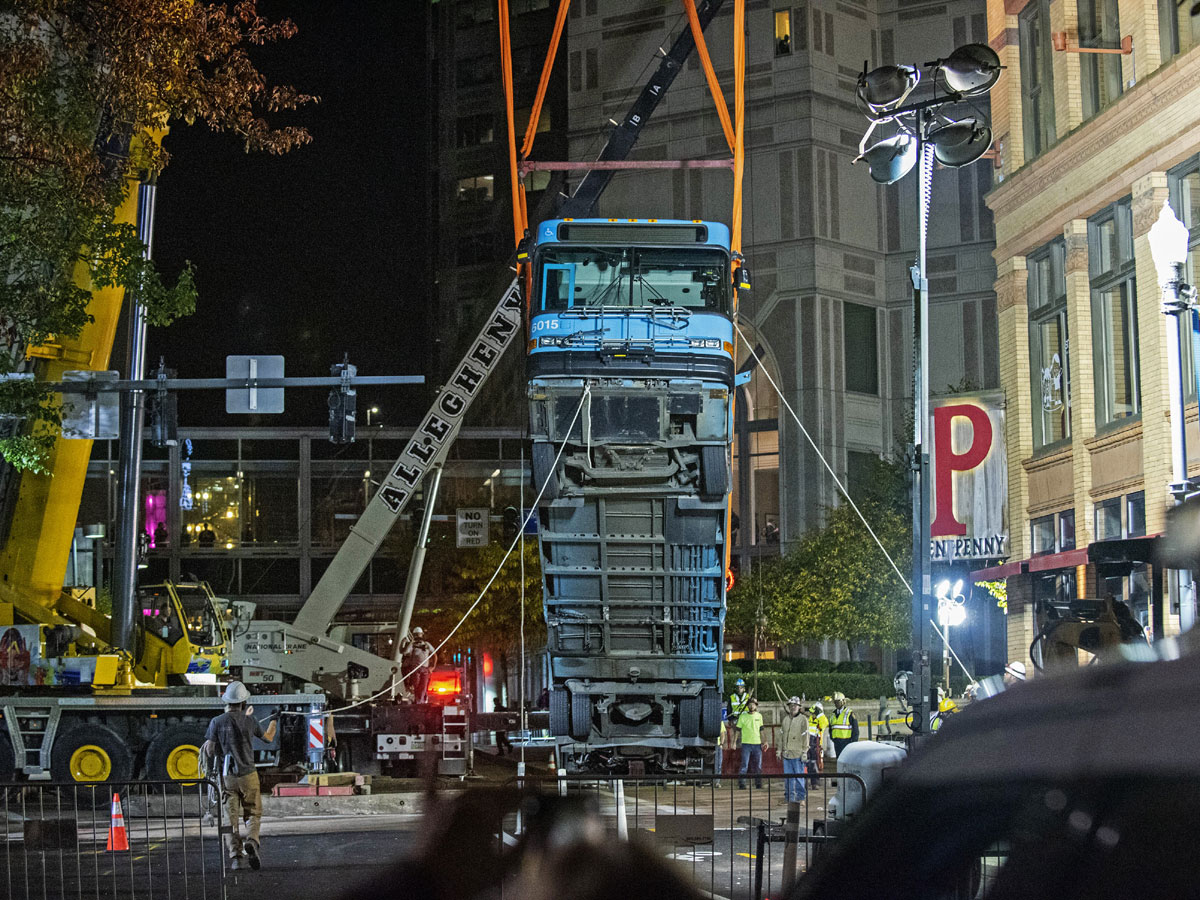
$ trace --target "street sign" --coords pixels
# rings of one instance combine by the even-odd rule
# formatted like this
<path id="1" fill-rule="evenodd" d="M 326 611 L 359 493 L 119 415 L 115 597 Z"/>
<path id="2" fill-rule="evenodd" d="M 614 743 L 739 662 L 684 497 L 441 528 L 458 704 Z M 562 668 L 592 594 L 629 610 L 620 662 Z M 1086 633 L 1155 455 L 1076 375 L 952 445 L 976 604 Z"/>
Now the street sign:
<path id="1" fill-rule="evenodd" d="M 62 437 L 69 439 L 119 439 L 119 417 L 120 394 L 115 391 L 98 391 L 92 394 L 73 394 L 64 398 L 62 416 Z M 119 378 L 119 371 L 108 371 L 71 370 L 63 373 L 62 382 L 91 382 L 99 383 L 116 382 Z"/>
<path id="2" fill-rule="evenodd" d="M 226 412 L 233 414 L 283 413 L 284 409 L 284 388 L 262 388 L 251 386 L 226 390 Z M 226 378 L 246 380 L 284 378 L 284 356 L 278 355 L 242 356 L 232 355 L 226 357 Z"/>
<path id="3" fill-rule="evenodd" d="M 486 508 L 458 508 L 456 518 L 456 546 L 460 548 L 485 547 L 490 543 L 489 528 L 489 516 L 490 510 Z"/>

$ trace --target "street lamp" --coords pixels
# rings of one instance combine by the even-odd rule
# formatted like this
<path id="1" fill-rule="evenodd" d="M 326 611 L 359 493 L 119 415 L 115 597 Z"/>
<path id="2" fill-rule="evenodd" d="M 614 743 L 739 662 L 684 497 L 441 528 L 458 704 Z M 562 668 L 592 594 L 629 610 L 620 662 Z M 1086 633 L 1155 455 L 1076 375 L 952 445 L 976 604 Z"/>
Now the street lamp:
<path id="1" fill-rule="evenodd" d="M 949 636 L 951 628 L 961 626 L 966 619 L 965 598 L 962 592 L 963 580 L 958 578 L 952 587 L 948 578 L 938 583 L 936 591 L 936 598 L 938 602 L 938 621 L 942 631 L 943 643 L 943 676 L 945 683 L 946 696 L 950 696 L 950 643 Z"/>
<path id="2" fill-rule="evenodd" d="M 371 424 L 371 419 L 372 415 L 378 415 L 380 411 L 379 407 L 373 406 L 367 409 L 367 427 L 370 428 Z"/>
<path id="3" fill-rule="evenodd" d="M 916 166 L 918 170 L 918 255 L 911 272 L 914 291 L 914 327 L 918 348 L 914 356 L 913 520 L 914 524 L 912 585 L 913 677 L 909 682 L 910 699 L 914 712 L 914 732 L 919 734 L 928 728 L 930 705 L 929 631 L 931 588 L 929 450 L 926 441 L 929 419 L 929 304 L 927 270 L 928 225 L 934 160 L 948 167 L 969 165 L 985 155 L 992 142 L 992 128 L 977 115 L 957 120 L 943 113 L 944 107 L 987 93 L 998 80 L 1002 67 L 995 51 L 985 44 L 969 44 L 956 49 L 948 57 L 924 64 L 934 88 L 931 98 L 905 103 L 922 78 L 917 66 L 884 66 L 868 72 L 865 63 L 856 88 L 857 103 L 870 122 L 854 162 L 866 160 L 871 179 L 886 185 L 898 181 Z M 873 130 L 886 123 L 897 133 L 868 147 Z"/>
<path id="4" fill-rule="evenodd" d="M 1200 315 L 1197 311 L 1197 289 L 1185 282 L 1184 271 L 1190 239 L 1189 230 L 1176 216 L 1169 202 L 1165 201 L 1158 218 L 1150 230 L 1148 236 L 1158 282 L 1163 293 L 1162 311 L 1166 318 L 1168 335 L 1166 342 L 1170 405 L 1173 419 L 1172 454 L 1172 481 L 1169 490 L 1177 506 L 1200 489 L 1200 485 L 1189 479 L 1187 468 L 1186 421 L 1186 388 L 1182 363 L 1185 352 L 1184 322 L 1190 325 L 1191 347 L 1194 363 L 1200 363 Z M 1191 579 L 1181 571 L 1180 585 Z M 1196 597 L 1196 584 L 1192 581 L 1193 605 Z M 1195 373 L 1200 377 L 1200 366 L 1194 366 Z M 1174 337 L 1169 333 L 1174 328 Z"/>

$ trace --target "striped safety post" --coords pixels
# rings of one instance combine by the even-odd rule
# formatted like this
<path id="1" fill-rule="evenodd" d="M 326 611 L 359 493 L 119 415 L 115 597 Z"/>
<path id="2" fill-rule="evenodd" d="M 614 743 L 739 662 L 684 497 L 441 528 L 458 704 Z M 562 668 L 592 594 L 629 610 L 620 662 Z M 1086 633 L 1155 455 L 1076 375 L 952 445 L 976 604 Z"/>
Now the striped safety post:
<path id="1" fill-rule="evenodd" d="M 307 753 L 311 771 L 319 773 L 324 772 L 325 752 L 325 722 L 323 712 L 314 706 L 307 718 L 308 748 Z"/>

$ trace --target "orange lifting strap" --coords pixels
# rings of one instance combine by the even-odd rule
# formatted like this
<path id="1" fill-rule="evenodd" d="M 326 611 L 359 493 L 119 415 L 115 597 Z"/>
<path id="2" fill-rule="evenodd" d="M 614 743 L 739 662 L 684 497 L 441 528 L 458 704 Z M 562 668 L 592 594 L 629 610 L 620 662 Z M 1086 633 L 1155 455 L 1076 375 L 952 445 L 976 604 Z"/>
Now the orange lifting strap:
<path id="1" fill-rule="evenodd" d="M 502 74 L 508 130 L 508 144 L 514 230 L 514 246 L 521 240 L 527 227 L 524 190 L 518 174 L 515 126 L 514 95 L 508 0 L 498 0 L 498 17 Z"/>
<path id="2" fill-rule="evenodd" d="M 521 150 L 521 159 L 527 159 L 532 149 L 540 116 L 561 37 L 569 11 L 570 0 L 560 0 L 554 29 L 541 75 L 535 100 Z"/>

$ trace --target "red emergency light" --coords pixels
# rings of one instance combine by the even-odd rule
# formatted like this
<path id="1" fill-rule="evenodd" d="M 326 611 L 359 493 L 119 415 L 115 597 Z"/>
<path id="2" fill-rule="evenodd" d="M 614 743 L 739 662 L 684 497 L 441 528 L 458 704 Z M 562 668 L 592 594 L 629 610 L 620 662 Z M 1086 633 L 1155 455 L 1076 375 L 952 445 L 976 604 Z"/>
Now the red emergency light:
<path id="1" fill-rule="evenodd" d="M 494 669 L 494 665 L 492 655 L 486 652 L 483 654 L 482 669 L 483 675 L 489 678 L 492 676 Z"/>
<path id="2" fill-rule="evenodd" d="M 427 691 L 429 704 L 444 705 L 455 702 L 461 693 L 461 675 L 460 670 L 448 667 L 435 669 L 431 676 Z"/>

